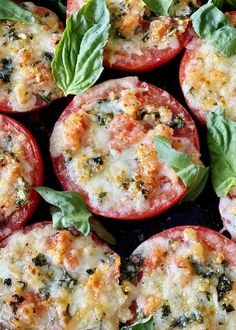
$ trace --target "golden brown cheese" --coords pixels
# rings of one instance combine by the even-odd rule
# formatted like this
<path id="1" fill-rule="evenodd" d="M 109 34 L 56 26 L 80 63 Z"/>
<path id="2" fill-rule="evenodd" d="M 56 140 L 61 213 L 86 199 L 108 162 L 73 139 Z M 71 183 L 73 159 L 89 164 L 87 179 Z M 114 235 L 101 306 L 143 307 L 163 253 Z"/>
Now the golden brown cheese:
<path id="1" fill-rule="evenodd" d="M 40 106 L 46 105 L 56 98 L 62 97 L 62 92 L 57 88 L 52 76 L 51 69 L 51 61 L 54 55 L 56 45 L 60 39 L 63 31 L 63 27 L 58 18 L 54 13 L 47 9 L 36 6 L 29 2 L 23 4 L 27 10 L 31 11 L 35 18 L 35 22 L 33 25 L 7 20 L 0 20 L 0 106 L 14 111 L 21 112 L 29 111 Z"/>
<path id="2" fill-rule="evenodd" d="M 154 316 L 154 330 L 185 329 L 207 330 L 214 329 L 230 330 L 234 329 L 236 320 L 236 266 L 229 263 L 228 256 L 224 255 L 224 251 L 217 250 L 217 236 L 215 244 L 213 240 L 208 242 L 207 235 L 205 241 L 199 239 L 198 231 L 191 228 L 183 230 L 183 237 L 174 236 L 174 230 L 172 237 L 166 237 L 161 235 L 150 239 L 142 244 L 134 252 L 130 259 L 131 264 L 127 268 L 127 270 L 135 270 L 136 274 L 139 273 L 138 279 L 130 272 L 125 273 L 136 278 L 137 282 L 134 281 L 133 287 L 129 287 L 129 296 L 130 302 L 136 300 L 138 312 L 146 316 Z"/>
<path id="3" fill-rule="evenodd" d="M 119 330 L 119 322 L 124 322 L 132 316 L 125 306 L 126 297 L 119 284 L 119 273 L 120 257 L 100 242 L 96 242 L 91 235 L 87 237 L 80 236 L 76 237 L 66 230 L 58 231 L 49 225 L 39 226 L 32 229 L 28 233 L 17 232 L 9 239 L 6 247 L 0 249 L 0 262 L 1 266 L 0 283 L 0 325 L 8 329 L 15 329 L 24 330 L 28 329 L 35 330 L 43 329 L 48 330 L 68 329 Z"/>

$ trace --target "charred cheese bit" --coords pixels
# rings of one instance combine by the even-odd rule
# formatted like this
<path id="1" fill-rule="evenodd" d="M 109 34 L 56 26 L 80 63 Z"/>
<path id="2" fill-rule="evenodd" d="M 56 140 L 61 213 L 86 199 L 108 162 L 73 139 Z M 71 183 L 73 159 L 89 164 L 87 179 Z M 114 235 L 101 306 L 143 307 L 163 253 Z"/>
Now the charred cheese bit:
<path id="1" fill-rule="evenodd" d="M 19 231 L 12 235 L 5 247 L 0 249 L 1 274 L 0 279 L 0 325 L 5 328 L 14 329 L 24 329 L 29 328 L 33 330 L 46 329 L 98 329 L 105 330 L 110 329 L 119 330 L 119 322 L 124 322 L 133 317 L 126 305 L 127 297 L 119 283 L 119 272 L 120 258 L 105 245 L 95 242 L 92 236 L 74 236 L 66 230 L 58 231 L 49 224 L 41 227 L 36 227 L 25 233 Z M 11 272 L 13 264 L 15 271 Z M 57 260 L 59 254 L 60 264 Z"/>
<path id="2" fill-rule="evenodd" d="M 185 329 L 189 330 L 198 329 L 233 329 L 233 325 L 236 321 L 236 302 L 235 298 L 236 278 L 236 267 L 227 261 L 228 255 L 226 256 L 223 251 L 214 251 L 215 246 L 213 238 L 199 239 L 204 233 L 198 235 L 198 231 L 192 228 L 188 228 L 178 235 L 174 233 L 168 239 L 168 234 L 160 235 L 154 237 L 140 245 L 133 253 L 127 266 L 128 273 L 133 281 L 134 288 L 131 289 L 131 294 L 130 303 L 136 300 L 137 310 L 145 316 L 154 315 L 154 330 Z"/>
<path id="3" fill-rule="evenodd" d="M 52 76 L 51 69 L 51 61 L 54 55 L 56 44 L 60 40 L 63 30 L 63 28 L 57 16 L 49 10 L 41 7 L 38 7 L 29 2 L 23 4 L 27 10 L 32 12 L 36 20 L 35 25 L 26 24 L 19 22 L 3 20 L 0 23 L 0 102 L 10 109 L 16 112 L 26 112 L 36 108 L 40 105 L 46 105 L 52 101 L 62 96 L 62 92 L 57 88 Z"/>
<path id="4" fill-rule="evenodd" d="M 155 209 L 155 198 L 164 192 L 168 193 L 173 183 L 177 190 L 180 189 L 180 182 L 175 172 L 168 166 L 158 159 L 155 147 L 154 136 L 159 135 L 166 137 L 173 145 L 178 144 L 177 149 L 197 158 L 198 154 L 194 145 L 188 138 L 179 137 L 178 141 L 174 134 L 175 128 L 182 129 L 186 124 L 183 112 L 177 117 L 170 105 L 166 106 L 159 105 L 157 101 L 153 101 L 153 96 L 146 84 L 139 85 L 136 78 L 125 78 L 114 82 L 114 88 L 110 88 L 109 83 L 105 83 L 97 87 L 100 91 L 87 98 L 86 93 L 82 96 L 86 101 L 74 101 L 71 111 L 66 114 L 63 120 L 58 121 L 51 136 L 50 149 L 53 158 L 59 158 L 59 162 L 62 162 L 70 182 L 86 193 L 91 204 L 97 210 L 108 212 L 115 209 L 121 215 Z M 102 86 L 108 84 L 108 88 Z M 104 88 L 104 92 L 100 89 Z"/>

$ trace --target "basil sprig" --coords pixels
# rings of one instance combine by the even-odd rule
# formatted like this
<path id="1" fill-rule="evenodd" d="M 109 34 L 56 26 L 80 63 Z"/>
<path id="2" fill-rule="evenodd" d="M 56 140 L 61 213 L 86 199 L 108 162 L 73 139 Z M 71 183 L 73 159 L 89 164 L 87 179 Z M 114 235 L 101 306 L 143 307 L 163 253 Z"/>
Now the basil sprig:
<path id="1" fill-rule="evenodd" d="M 224 112 L 222 109 L 221 111 L 215 112 L 210 113 L 208 119 L 207 123 L 208 133 L 208 146 L 210 154 L 210 161 L 211 177 L 214 189 L 216 193 L 219 197 L 227 195 L 231 189 L 236 186 L 236 122 L 224 117 Z"/>
<path id="2" fill-rule="evenodd" d="M 193 163 L 191 158 L 186 154 L 176 150 L 172 147 L 170 143 L 165 137 L 161 136 L 157 136 L 153 138 L 155 139 L 157 153 L 159 158 L 170 166 L 183 181 L 188 190 L 187 194 L 185 196 L 182 201 L 190 201 L 195 199 L 201 193 L 205 186 L 208 176 L 208 168 L 203 165 L 197 165 Z"/>
<path id="3" fill-rule="evenodd" d="M 11 20 L 26 23 L 30 24 L 34 24 L 35 20 L 31 12 L 18 5 L 13 1 L 9 0 L 0 0 L 0 20 Z"/>
<path id="4" fill-rule="evenodd" d="M 144 318 L 140 317 L 140 319 L 135 323 L 133 325 L 127 326 L 122 327 L 121 330 L 153 330 L 154 328 L 154 320 L 153 316 L 149 316 L 151 317 Z"/>
<path id="5" fill-rule="evenodd" d="M 168 16 L 169 14 L 170 7 L 172 6 L 173 2 L 173 0 L 143 0 L 143 1 L 147 6 L 150 9 L 154 12 L 161 16 Z"/>
<path id="6" fill-rule="evenodd" d="M 84 91 L 94 84 L 103 70 L 103 49 L 107 41 L 110 24 L 110 17 L 109 12 L 106 6 L 105 0 L 91 0 L 68 19 L 65 30 L 57 47 L 54 58 L 52 62 L 52 70 L 54 78 L 58 87 L 63 90 L 65 95 L 73 94 L 75 95 Z"/>
<path id="7" fill-rule="evenodd" d="M 199 8 L 196 12 L 191 15 L 192 22 L 194 30 L 200 38 L 205 39 L 217 50 L 223 54 L 228 57 L 232 56 L 236 51 L 236 30 L 225 15 L 211 2 L 208 3 Z M 217 4 L 220 5 L 220 3 Z"/>
<path id="8" fill-rule="evenodd" d="M 74 227 L 85 236 L 89 235 L 90 230 L 95 232 L 99 237 L 108 243 L 114 245 L 116 244 L 116 242 L 112 235 L 103 227 L 99 221 L 93 218 L 91 213 L 89 212 L 85 203 L 81 196 L 77 192 L 71 191 L 56 191 L 50 188 L 44 187 L 38 187 L 34 189 L 42 196 L 42 198 L 51 205 L 50 208 L 54 228 L 58 228 L 62 227 L 67 228 Z"/>

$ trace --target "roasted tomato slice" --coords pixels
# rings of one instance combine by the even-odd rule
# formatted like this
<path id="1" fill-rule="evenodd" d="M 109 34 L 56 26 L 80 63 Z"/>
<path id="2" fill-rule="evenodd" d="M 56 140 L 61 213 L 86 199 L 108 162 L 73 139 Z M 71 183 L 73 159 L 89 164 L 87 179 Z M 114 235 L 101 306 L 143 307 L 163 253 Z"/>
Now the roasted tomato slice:
<path id="1" fill-rule="evenodd" d="M 92 212 L 109 218 L 126 219 L 143 219 L 154 216 L 164 211 L 180 200 L 186 192 L 186 188 L 171 168 L 161 161 L 158 157 L 155 150 L 154 135 L 163 135 L 172 143 L 173 147 L 186 153 L 194 159 L 199 159 L 199 144 L 197 131 L 193 121 L 186 110 L 172 97 L 166 92 L 152 85 L 140 81 L 135 76 L 121 79 L 107 81 L 92 88 L 83 94 L 76 96 L 60 117 L 55 126 L 50 141 L 50 150 L 55 171 L 64 189 L 79 191 L 84 198 Z"/>
<path id="2" fill-rule="evenodd" d="M 32 189 L 36 186 L 42 185 L 43 181 L 43 164 L 40 152 L 37 144 L 32 135 L 21 124 L 10 118 L 0 114 L 0 240 L 11 234 L 15 230 L 23 226 L 35 210 L 39 200 L 39 195 Z"/>
<path id="3" fill-rule="evenodd" d="M 86 237 L 78 233 L 74 234 L 69 230 L 54 229 L 49 222 L 35 224 L 14 233 L 1 244 L 0 252 L 1 274 L 0 289 L 1 293 L 0 304 L 0 328 L 9 329 L 50 329 L 54 330 L 71 329 L 87 329 L 118 330 L 120 322 L 124 323 L 130 318 L 131 314 L 126 303 L 127 297 L 119 283 L 120 267 L 120 257 L 105 244 L 98 239 L 92 232 Z"/>
<path id="4" fill-rule="evenodd" d="M 47 106 L 50 102 L 63 96 L 62 91 L 58 89 L 53 79 L 51 71 L 51 64 L 55 51 L 56 45 L 60 39 L 63 31 L 63 25 L 55 14 L 48 9 L 36 6 L 29 2 L 23 4 L 27 10 L 31 11 L 35 19 L 34 25 L 7 20 L 0 20 L 0 27 L 1 50 L 0 59 L 0 112 L 19 113 L 34 111 Z"/>
<path id="5" fill-rule="evenodd" d="M 220 326 L 216 329 L 233 329 L 236 315 L 236 244 L 219 233 L 204 227 L 184 226 L 169 229 L 152 237 L 143 243 L 133 252 L 127 265 L 126 278 L 132 280 L 134 286 L 129 293 L 132 302 L 130 306 L 136 306 L 136 316 L 141 313 L 145 317 L 153 315 L 154 323 L 154 329 L 170 329 L 174 328 L 199 329 L 214 329 L 220 319 Z"/>
<path id="6" fill-rule="evenodd" d="M 209 112 L 214 111 L 220 108 L 224 108 L 227 116 L 233 120 L 236 120 L 236 111 L 235 104 L 236 100 L 235 89 L 236 56 L 236 54 L 228 58 L 217 51 L 206 41 L 195 37 L 189 44 L 181 62 L 180 71 L 180 84 L 187 103 L 190 109 L 197 118 L 202 124 L 206 123 Z M 236 11 L 227 14 L 232 24 L 236 27 Z"/>
<path id="7" fill-rule="evenodd" d="M 173 8 L 173 17 L 167 16 L 158 16 L 149 10 L 141 0 L 121 1 L 117 0 L 107 1 L 107 5 L 111 16 L 111 28 L 108 42 L 105 48 L 104 57 L 104 62 L 105 66 L 121 70 L 136 72 L 150 70 L 163 64 L 177 55 L 191 38 L 192 34 L 189 17 L 193 10 L 197 9 L 199 1 L 195 0 L 191 1 L 191 5 L 184 0 L 179 1 Z M 68 0 L 67 9 L 68 16 L 77 11 L 81 6 L 87 2 L 86 0 Z"/>

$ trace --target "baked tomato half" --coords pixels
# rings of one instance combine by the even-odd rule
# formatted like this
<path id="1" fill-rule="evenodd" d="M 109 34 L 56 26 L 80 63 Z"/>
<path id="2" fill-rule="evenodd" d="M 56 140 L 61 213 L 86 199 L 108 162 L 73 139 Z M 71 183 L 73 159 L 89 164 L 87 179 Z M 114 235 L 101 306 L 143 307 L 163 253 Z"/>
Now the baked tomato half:
<path id="1" fill-rule="evenodd" d="M 236 241 L 236 188 L 234 187 L 227 196 L 220 197 L 219 210 L 223 222 L 224 228 L 222 229 L 226 229 L 230 234 L 232 238 L 232 240 Z"/>
<path id="2" fill-rule="evenodd" d="M 24 329 L 28 328 L 37 330 L 44 329 L 60 330 L 58 329 L 75 329 L 82 330 L 87 329 L 118 330 L 120 322 L 125 323 L 132 315 L 125 305 L 127 297 L 119 283 L 120 269 L 120 257 L 107 246 L 91 233 L 86 237 L 78 233 L 74 234 L 69 230 L 54 229 L 50 223 L 46 222 L 34 225 L 15 232 L 5 240 L 0 249 L 1 274 L 0 279 L 0 327 L 7 329 Z"/>
<path id="3" fill-rule="evenodd" d="M 197 329 L 231 329 L 235 328 L 236 308 L 236 244 L 219 233 L 204 227 L 184 226 L 169 229 L 152 237 L 143 243 L 133 252 L 127 265 L 126 277 L 132 280 L 133 286 L 129 292 L 130 304 L 136 307 L 136 318 L 139 313 L 145 317 L 153 316 L 153 329 L 178 329 L 183 328 L 188 330 Z"/>
<path id="4" fill-rule="evenodd" d="M 206 41 L 195 37 L 187 47 L 187 49 L 182 59 L 180 67 L 180 82 L 183 93 L 187 103 L 190 109 L 197 118 L 202 124 L 206 123 L 209 113 L 223 107 L 227 117 L 236 120 L 236 111 L 235 104 L 236 100 L 235 89 L 236 56 L 227 57 L 217 51 Z M 233 25 L 236 26 L 236 11 L 227 13 L 227 15 Z"/>
<path id="5" fill-rule="evenodd" d="M 60 39 L 63 31 L 63 25 L 55 14 L 48 9 L 36 6 L 32 3 L 26 2 L 23 7 L 31 12 L 35 18 L 35 24 L 27 24 L 10 20 L 0 20 L 0 40 L 1 44 L 0 65 L 0 112 L 17 113 L 23 113 L 40 109 L 47 106 L 50 102 L 63 96 L 62 91 L 58 89 L 53 79 L 51 68 L 51 62 L 55 53 L 56 45 Z"/>
<path id="6" fill-rule="evenodd" d="M 143 219 L 154 216 L 164 211 L 179 201 L 186 194 L 186 189 L 183 183 L 171 168 L 159 159 L 155 149 L 154 136 L 161 135 L 167 138 L 171 143 L 173 147 L 189 155 L 194 159 L 199 159 L 199 143 L 197 131 L 194 123 L 186 110 L 172 97 L 166 92 L 152 85 L 139 81 L 137 77 L 129 77 L 121 79 L 107 81 L 90 89 L 86 92 L 75 97 L 56 123 L 50 139 L 50 150 L 55 171 L 64 189 L 78 191 L 85 200 L 88 206 L 93 213 L 111 218 L 124 219 Z"/>
<path id="7" fill-rule="evenodd" d="M 39 149 L 35 140 L 28 130 L 19 123 L 12 119 L 4 115 L 0 115 L 0 200 L 0 240 L 9 235 L 14 231 L 23 226 L 33 213 L 39 201 L 39 195 L 32 189 L 36 186 L 42 185 L 43 181 L 43 163 Z"/>
<path id="8" fill-rule="evenodd" d="M 195 0 L 189 2 L 182 0 L 176 2 L 171 11 L 173 16 L 158 16 L 146 7 L 143 1 L 139 0 L 124 1 L 116 0 L 110 0 L 106 2 L 110 13 L 111 21 L 111 26 L 109 38 L 104 53 L 104 65 L 111 68 L 128 71 L 143 71 L 150 70 L 165 63 L 177 55 L 183 48 L 190 39 L 192 35 L 192 31 L 189 16 L 198 6 L 199 1 Z M 68 16 L 77 11 L 81 6 L 87 2 L 86 0 L 69 0 L 67 3 L 67 10 Z"/>

